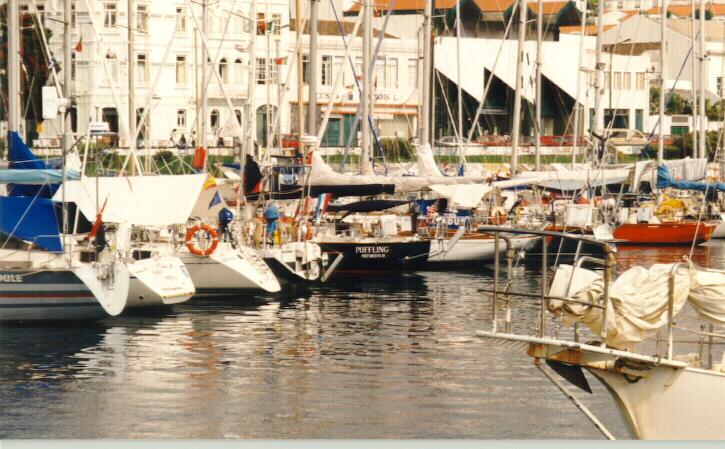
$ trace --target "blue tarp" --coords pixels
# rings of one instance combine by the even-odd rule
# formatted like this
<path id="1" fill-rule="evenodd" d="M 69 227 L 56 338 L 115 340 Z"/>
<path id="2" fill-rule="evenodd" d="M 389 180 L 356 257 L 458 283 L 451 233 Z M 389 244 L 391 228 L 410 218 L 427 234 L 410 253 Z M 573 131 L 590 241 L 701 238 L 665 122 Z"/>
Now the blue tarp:
<path id="1" fill-rule="evenodd" d="M 672 177 L 668 169 L 665 165 L 659 165 L 657 172 L 657 188 L 660 189 L 671 187 L 672 188 L 684 190 L 693 190 L 705 192 L 706 191 L 725 191 L 725 183 L 715 183 L 699 182 L 684 180 L 677 180 Z"/>
<path id="2" fill-rule="evenodd" d="M 5 170 L 0 170 L 0 184 L 15 184 L 32 185 L 55 184 L 62 182 L 62 171 L 55 169 L 36 169 L 32 170 L 14 169 L 9 169 Z M 69 171 L 66 175 L 66 180 L 79 180 L 81 176 L 75 171 Z"/>
<path id="3" fill-rule="evenodd" d="M 0 233 L 30 242 L 51 252 L 63 252 L 62 244 L 59 234 L 59 227 L 54 202 L 48 199 L 37 197 L 6 197 L 0 196 Z"/>
<path id="4" fill-rule="evenodd" d="M 19 134 L 13 131 L 8 133 L 8 138 L 9 146 L 8 153 L 9 169 L 28 170 L 47 169 L 45 162 L 34 155 L 30 149 L 22 140 Z M 58 188 L 58 184 L 39 186 L 12 184 L 8 184 L 8 194 L 11 196 L 24 196 L 33 197 L 37 195 L 44 198 L 51 198 Z"/>

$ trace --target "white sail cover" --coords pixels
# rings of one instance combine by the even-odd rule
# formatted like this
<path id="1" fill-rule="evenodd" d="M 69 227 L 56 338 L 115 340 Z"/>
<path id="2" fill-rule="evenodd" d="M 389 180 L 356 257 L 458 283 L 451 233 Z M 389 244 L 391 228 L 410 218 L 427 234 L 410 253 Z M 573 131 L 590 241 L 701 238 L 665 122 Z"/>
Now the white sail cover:
<path id="1" fill-rule="evenodd" d="M 92 220 L 105 203 L 102 216 L 104 222 L 115 223 L 128 223 L 140 226 L 163 226 L 186 223 L 204 188 L 208 174 L 184 175 L 134 176 L 124 177 L 85 177 L 79 181 L 68 181 L 60 186 L 54 197 L 54 201 L 60 201 L 65 197 L 66 201 L 75 202 L 87 219 Z"/>
<path id="2" fill-rule="evenodd" d="M 622 274 L 611 284 L 607 316 L 606 335 L 602 335 L 602 310 L 590 306 L 554 300 L 550 302 L 550 310 L 562 312 L 565 324 L 584 323 L 599 336 L 604 338 L 609 346 L 631 350 L 635 344 L 653 336 L 667 324 L 670 274 L 675 264 L 656 264 L 648 269 L 643 267 L 633 267 Z M 677 315 L 687 301 L 704 318 L 716 324 L 725 324 L 725 272 L 696 268 L 692 265 L 680 265 L 674 272 L 673 314 Z M 575 278 L 596 279 L 586 288 L 573 288 L 569 297 L 595 304 L 603 304 L 603 281 L 598 274 L 579 268 Z M 571 274 L 571 267 L 560 266 L 552 286 L 559 285 L 558 291 L 549 293 L 561 297 L 561 284 L 568 284 Z"/>
<path id="3" fill-rule="evenodd" d="M 435 184 L 430 186 L 431 190 L 448 199 L 451 206 L 469 209 L 477 207 L 484 195 L 493 189 L 491 186 L 482 184 L 454 185 L 445 185 Z"/>

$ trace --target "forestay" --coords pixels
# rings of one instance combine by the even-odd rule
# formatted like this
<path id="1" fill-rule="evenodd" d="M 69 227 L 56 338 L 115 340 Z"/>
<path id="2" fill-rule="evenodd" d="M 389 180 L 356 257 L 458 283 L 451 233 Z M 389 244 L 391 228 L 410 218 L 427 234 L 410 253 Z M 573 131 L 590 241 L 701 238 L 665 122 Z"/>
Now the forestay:
<path id="1" fill-rule="evenodd" d="M 91 219 L 103 208 L 103 221 L 113 223 L 128 223 L 140 226 L 163 226 L 186 223 L 199 200 L 208 174 L 192 174 L 187 175 L 134 176 L 126 177 L 86 177 L 79 181 L 69 181 L 63 184 L 54 197 L 59 202 L 65 190 L 65 201 L 76 202 L 86 218 Z"/>

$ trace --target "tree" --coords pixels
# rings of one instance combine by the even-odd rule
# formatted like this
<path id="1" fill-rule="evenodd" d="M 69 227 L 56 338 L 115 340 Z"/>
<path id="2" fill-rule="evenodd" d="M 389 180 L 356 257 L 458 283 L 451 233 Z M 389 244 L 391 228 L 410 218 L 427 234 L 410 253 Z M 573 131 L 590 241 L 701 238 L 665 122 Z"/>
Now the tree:
<path id="1" fill-rule="evenodd" d="M 692 105 L 689 100 L 676 93 L 671 93 L 666 99 L 666 108 L 665 113 L 668 115 L 688 115 L 692 114 Z M 659 100 L 660 90 L 657 86 L 650 88 L 650 114 L 659 114 Z"/>
<path id="2" fill-rule="evenodd" d="M 37 137 L 36 126 L 43 121 L 42 114 L 42 87 L 46 85 L 50 76 L 48 58 L 44 51 L 38 18 L 35 14 L 25 13 L 20 18 L 20 53 L 22 66 L 20 75 L 21 81 L 21 106 L 22 112 L 27 122 L 27 130 L 26 141 L 31 141 Z M 3 30 L 0 43 L 0 82 L 3 90 L 2 94 L 3 101 L 2 110 L 5 111 L 7 107 L 8 89 L 7 83 L 8 37 L 7 31 Z M 7 3 L 0 7 L 0 17 L 7 18 Z M 45 27 L 44 31 L 48 41 L 51 37 L 51 31 Z M 55 62 L 56 71 L 60 71 L 59 63 Z"/>

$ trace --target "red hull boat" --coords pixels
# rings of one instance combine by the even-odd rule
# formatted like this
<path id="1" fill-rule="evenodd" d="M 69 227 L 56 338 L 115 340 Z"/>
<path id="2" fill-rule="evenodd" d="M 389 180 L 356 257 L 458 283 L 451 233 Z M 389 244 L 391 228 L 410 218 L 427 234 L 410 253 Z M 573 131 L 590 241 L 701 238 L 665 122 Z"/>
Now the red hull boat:
<path id="1" fill-rule="evenodd" d="M 613 236 L 619 244 L 648 244 L 673 245 L 692 244 L 693 240 L 699 243 L 710 240 L 716 226 L 713 224 L 690 222 L 677 222 L 673 223 L 650 224 L 648 223 L 626 224 L 621 225 L 614 230 Z"/>

